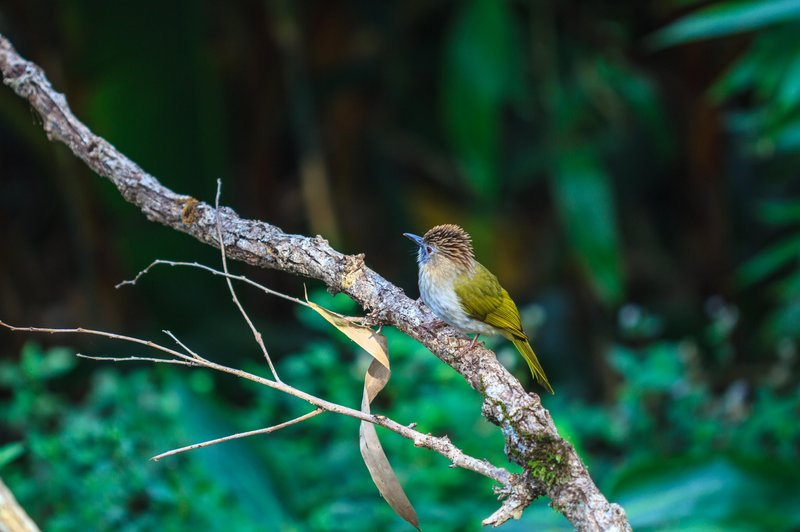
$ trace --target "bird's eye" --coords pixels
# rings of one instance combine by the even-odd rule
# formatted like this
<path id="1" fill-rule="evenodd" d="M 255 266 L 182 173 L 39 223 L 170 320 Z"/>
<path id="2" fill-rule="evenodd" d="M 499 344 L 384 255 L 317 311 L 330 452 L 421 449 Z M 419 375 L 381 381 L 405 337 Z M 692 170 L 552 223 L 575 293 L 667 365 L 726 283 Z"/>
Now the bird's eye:
<path id="1" fill-rule="evenodd" d="M 433 250 L 432 247 L 428 246 L 426 246 L 425 250 L 427 254 L 431 254 Z"/>

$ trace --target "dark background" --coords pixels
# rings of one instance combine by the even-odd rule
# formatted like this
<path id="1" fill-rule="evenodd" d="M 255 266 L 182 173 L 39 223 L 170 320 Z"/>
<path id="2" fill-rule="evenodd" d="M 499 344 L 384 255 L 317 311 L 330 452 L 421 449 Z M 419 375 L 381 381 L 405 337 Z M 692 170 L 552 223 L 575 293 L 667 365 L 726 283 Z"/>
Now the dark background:
<path id="1" fill-rule="evenodd" d="M 479 259 L 496 273 L 515 300 L 557 395 L 543 398 L 562 434 L 575 444 L 604 493 L 624 505 L 636 529 L 683 527 L 795 528 L 800 440 L 797 352 L 800 318 L 800 40 L 800 5 L 790 1 L 698 2 L 489 1 L 140 1 L 136 2 L 5 0 L 0 5 L 0 29 L 24 56 L 39 64 L 89 127 L 178 193 L 213 202 L 216 178 L 223 179 L 223 202 L 245 217 L 265 220 L 287 231 L 323 236 L 344 253 L 365 253 L 367 264 L 417 297 L 413 245 L 400 234 L 456 222 L 472 233 Z M 146 354 L 128 345 L 75 336 L 47 337 L 0 331 L 0 474 L 43 529 L 185 529 L 404 529 L 376 493 L 357 452 L 357 423 L 327 415 L 277 434 L 231 443 L 154 464 L 146 459 L 168 448 L 282 421 L 306 411 L 300 402 L 199 370 L 77 361 L 75 351 L 96 355 Z M 157 269 L 132 288 L 113 289 L 156 258 L 219 263 L 215 250 L 151 222 L 61 146 L 48 143 L 34 110 L 5 87 L 0 92 L 0 319 L 19 325 L 96 328 L 168 342 L 160 331 L 167 328 L 210 358 L 266 375 L 259 352 L 219 278 L 190 270 Z M 404 423 L 418 422 L 421 431 L 448 435 L 466 451 L 505 465 L 499 432 L 479 417 L 480 401 L 459 377 L 413 340 L 389 330 L 394 373 L 376 408 Z M 284 378 L 311 392 L 355 407 L 367 357 L 317 318 L 277 299 L 241 287 L 240 297 L 259 326 Z M 380 435 L 426 529 L 473 529 L 498 506 L 487 482 L 389 434 Z M 301 297 L 305 282 L 316 302 L 357 314 L 347 300 L 327 297 L 319 283 L 232 263 L 231 268 L 273 288 Z M 508 528 L 570 526 L 540 500 Z M 539 391 L 512 347 L 497 341 L 498 357 L 532 390 Z"/>

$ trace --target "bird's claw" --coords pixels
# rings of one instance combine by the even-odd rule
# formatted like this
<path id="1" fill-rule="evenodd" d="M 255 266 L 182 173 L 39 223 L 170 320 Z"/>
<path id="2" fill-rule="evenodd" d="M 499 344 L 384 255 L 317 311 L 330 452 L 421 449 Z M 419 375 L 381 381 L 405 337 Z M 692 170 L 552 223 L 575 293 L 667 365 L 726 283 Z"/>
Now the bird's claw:
<path id="1" fill-rule="evenodd" d="M 480 335 L 476 335 L 467 346 L 460 350 L 459 354 L 465 354 L 473 350 L 476 346 L 481 347 L 485 347 L 485 342 L 483 341 L 478 342 L 477 340 Z"/>

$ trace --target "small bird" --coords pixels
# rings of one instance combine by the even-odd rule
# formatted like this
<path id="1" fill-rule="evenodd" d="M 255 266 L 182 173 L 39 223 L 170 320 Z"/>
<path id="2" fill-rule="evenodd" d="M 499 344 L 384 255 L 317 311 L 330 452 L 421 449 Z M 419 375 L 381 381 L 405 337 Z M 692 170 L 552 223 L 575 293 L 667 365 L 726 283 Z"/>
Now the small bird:
<path id="1" fill-rule="evenodd" d="M 403 234 L 418 245 L 419 288 L 422 299 L 435 315 L 450 325 L 463 332 L 476 334 L 469 347 L 473 347 L 481 334 L 489 335 L 499 334 L 511 341 L 526 361 L 534 378 L 551 393 L 555 393 L 522 328 L 518 309 L 506 290 L 501 286 L 496 276 L 475 259 L 470 236 L 459 226 L 452 224 L 434 226 L 422 237 L 409 233 Z"/>

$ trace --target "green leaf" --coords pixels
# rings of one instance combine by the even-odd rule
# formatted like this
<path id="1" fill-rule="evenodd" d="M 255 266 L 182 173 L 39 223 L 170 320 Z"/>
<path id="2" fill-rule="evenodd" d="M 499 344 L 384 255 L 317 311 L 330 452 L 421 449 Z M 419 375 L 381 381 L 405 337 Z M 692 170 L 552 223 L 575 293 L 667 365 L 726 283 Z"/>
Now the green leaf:
<path id="1" fill-rule="evenodd" d="M 742 2 L 725 2 L 702 9 L 684 17 L 651 35 L 648 39 L 648 44 L 655 49 L 664 48 L 684 43 L 734 34 L 758 29 L 772 25 L 800 20 L 800 3 L 795 0 L 753 0 Z"/>
<path id="2" fill-rule="evenodd" d="M 796 234 L 785 238 L 777 243 L 760 252 L 740 267 L 736 274 L 736 280 L 741 285 L 746 286 L 763 280 L 791 262 L 800 258 L 800 234 Z"/>
<path id="3" fill-rule="evenodd" d="M 496 0 L 472 0 L 463 4 L 446 38 L 441 92 L 445 135 L 458 160 L 469 187 L 475 196 L 491 205 L 499 198 L 501 109 L 511 95 L 515 77 L 520 71 L 515 23 L 505 2 Z"/>
<path id="4" fill-rule="evenodd" d="M 615 207 L 609 179 L 594 156 L 587 151 L 562 151 L 558 157 L 556 168 L 551 180 L 551 184 L 555 202 L 571 248 L 595 292 L 602 301 L 609 305 L 617 303 L 623 298 L 622 260 L 615 218 Z"/>
<path id="5" fill-rule="evenodd" d="M 783 73 L 781 80 L 777 88 L 776 102 L 783 110 L 787 111 L 797 107 L 800 102 L 800 53 L 800 47 L 795 39 L 790 49 L 793 57 L 787 58 L 788 62 Z"/>
<path id="6" fill-rule="evenodd" d="M 25 446 L 23 442 L 19 441 L 7 444 L 0 447 L 0 469 L 1 469 L 25 453 Z"/>
<path id="7" fill-rule="evenodd" d="M 800 200 L 773 200 L 762 202 L 758 208 L 758 216 L 765 224 L 780 226 L 787 224 L 800 222 Z"/>
<path id="8" fill-rule="evenodd" d="M 680 344 L 665 342 L 650 344 L 642 353 L 618 345 L 614 345 L 609 355 L 609 360 L 612 366 L 624 376 L 627 383 L 638 390 L 667 391 L 678 381 L 682 378 L 684 371 L 681 360 Z"/>
<path id="9" fill-rule="evenodd" d="M 745 54 L 731 65 L 728 69 L 712 87 L 709 93 L 712 99 L 716 103 L 722 103 L 727 99 L 750 88 L 756 79 L 761 69 L 761 64 L 759 55 L 756 48 Z"/>
<path id="10" fill-rule="evenodd" d="M 28 342 L 23 347 L 21 353 L 21 366 L 24 373 L 29 377 L 37 379 L 47 379 L 57 377 L 71 370 L 78 363 L 72 351 L 66 348 L 60 347 L 52 348 L 45 352 L 36 344 L 32 342 Z"/>

